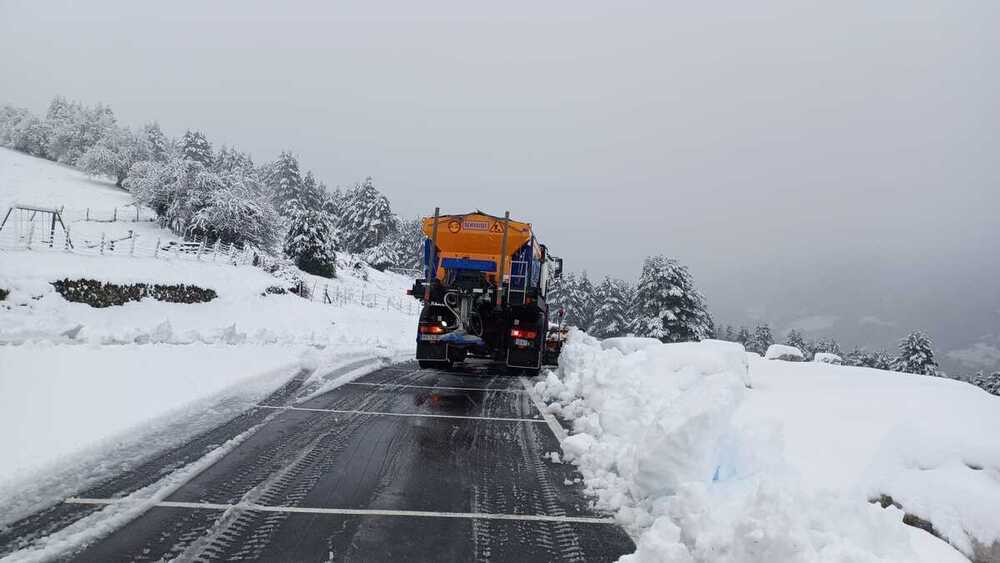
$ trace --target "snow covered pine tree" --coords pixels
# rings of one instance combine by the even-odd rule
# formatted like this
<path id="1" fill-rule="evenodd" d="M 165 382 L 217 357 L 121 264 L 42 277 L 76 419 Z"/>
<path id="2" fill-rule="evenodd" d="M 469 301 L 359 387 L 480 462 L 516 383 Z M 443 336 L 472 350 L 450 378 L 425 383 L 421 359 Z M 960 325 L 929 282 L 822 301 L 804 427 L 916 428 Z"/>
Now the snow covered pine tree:
<path id="1" fill-rule="evenodd" d="M 808 361 L 811 359 L 811 355 L 805 340 L 802 334 L 797 330 L 793 329 L 788 332 L 786 337 L 785 344 L 789 346 L 792 346 L 798 349 L 803 353 L 804 359 Z"/>
<path id="2" fill-rule="evenodd" d="M 302 208 L 298 201 L 301 194 L 303 183 L 297 159 L 289 152 L 283 151 L 271 166 L 268 181 L 274 194 L 275 206 L 281 216 L 291 218 L 301 218 L 297 208 Z"/>
<path id="3" fill-rule="evenodd" d="M 367 249 L 375 247 L 393 235 L 398 229 L 397 220 L 391 209 L 389 200 L 376 189 L 370 177 L 346 194 L 339 225 L 342 246 L 347 252 L 362 253 Z"/>
<path id="4" fill-rule="evenodd" d="M 295 207 L 283 249 L 286 255 L 294 259 L 298 267 L 307 272 L 320 276 L 329 278 L 335 276 L 335 269 L 336 229 L 329 215 L 321 210 L 311 210 Z"/>
<path id="5" fill-rule="evenodd" d="M 937 376 L 937 363 L 934 358 L 931 339 L 925 334 L 919 331 L 913 331 L 899 342 L 899 354 L 894 365 L 894 370 L 906 373 Z"/>
<path id="6" fill-rule="evenodd" d="M 745 345 L 747 351 L 753 352 L 764 355 L 769 347 L 774 343 L 773 335 L 770 327 L 766 323 L 762 323 L 755 326 L 748 341 Z"/>
<path id="7" fill-rule="evenodd" d="M 629 289 L 626 281 L 605 277 L 596 289 L 596 308 L 592 325 L 592 335 L 599 338 L 608 338 L 628 335 L 630 327 L 628 295 Z"/>
<path id="8" fill-rule="evenodd" d="M 659 255 L 645 259 L 637 290 L 637 306 L 636 333 L 641 336 L 655 337 L 665 342 L 695 341 L 711 337 L 713 333 L 713 323 L 700 293 L 695 289 L 692 277 L 686 268 L 674 260 Z"/>
<path id="9" fill-rule="evenodd" d="M 183 158 L 200 163 L 207 168 L 211 166 L 213 158 L 212 148 L 205 135 L 198 131 L 189 131 L 186 132 L 181 141 L 181 151 Z"/>

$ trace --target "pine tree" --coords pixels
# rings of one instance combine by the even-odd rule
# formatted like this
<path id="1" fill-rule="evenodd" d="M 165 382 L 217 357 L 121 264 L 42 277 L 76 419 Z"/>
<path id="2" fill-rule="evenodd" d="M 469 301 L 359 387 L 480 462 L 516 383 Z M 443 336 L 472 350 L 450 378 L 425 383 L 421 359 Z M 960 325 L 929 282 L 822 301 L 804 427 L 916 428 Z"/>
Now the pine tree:
<path id="1" fill-rule="evenodd" d="M 931 339 L 925 334 L 919 331 L 913 331 L 899 342 L 898 354 L 894 366 L 894 370 L 906 373 L 937 376 L 937 363 L 934 358 Z"/>
<path id="2" fill-rule="evenodd" d="M 817 340 L 813 348 L 813 353 L 818 352 L 830 353 L 832 354 L 841 355 L 841 349 L 839 344 L 832 338 L 827 338 Z"/>
<path id="3" fill-rule="evenodd" d="M 722 339 L 731 342 L 738 342 L 738 335 L 736 327 L 732 325 L 725 325 L 725 329 L 722 333 Z"/>
<path id="4" fill-rule="evenodd" d="M 749 340 L 745 345 L 746 349 L 749 351 L 764 355 L 769 347 L 774 343 L 773 334 L 768 324 L 762 323 L 755 326 Z"/>
<path id="5" fill-rule="evenodd" d="M 752 337 L 752 335 L 749 328 L 745 326 L 740 326 L 736 336 L 736 342 L 743 344 L 745 348 L 749 343 Z"/>
<path id="6" fill-rule="evenodd" d="M 984 372 L 979 372 L 972 380 L 973 384 L 994 395 L 1000 396 L 1000 371 L 996 371 L 987 376 L 982 373 Z"/>
<path id="7" fill-rule="evenodd" d="M 642 273 L 637 287 L 638 315 L 636 322 L 636 331 L 639 335 L 658 338 L 666 342 L 677 342 L 699 340 L 710 337 L 713 331 L 713 323 L 700 293 L 695 289 L 692 277 L 686 268 L 674 260 L 661 256 L 656 256 L 645 259 Z"/>
<path id="8" fill-rule="evenodd" d="M 299 201 L 301 195 L 303 183 L 298 162 L 295 156 L 291 152 L 283 151 L 275 162 L 271 165 L 269 173 L 269 180 L 275 199 L 275 206 L 282 216 L 291 218 L 301 216 L 300 211 L 306 208 Z"/>
<path id="9" fill-rule="evenodd" d="M 627 282 L 620 280 L 605 277 L 599 285 L 595 288 L 596 304 L 592 326 L 591 335 L 600 338 L 607 338 L 625 336 L 629 331 L 628 310 L 629 306 L 626 301 L 628 291 Z"/>
<path id="10" fill-rule="evenodd" d="M 571 295 L 575 295 L 576 276 L 575 273 L 567 272 L 561 278 L 550 281 L 546 298 L 551 310 L 561 309 L 563 312 L 563 317 L 567 325 L 569 325 L 570 305 L 569 300 Z M 550 312 L 550 317 L 554 314 Z"/>
<path id="11" fill-rule="evenodd" d="M 893 359 L 889 353 L 885 350 L 880 350 L 872 353 L 866 360 L 866 367 L 890 371 L 893 369 Z"/>
<path id="12" fill-rule="evenodd" d="M 799 331 L 793 329 L 788 332 L 786 337 L 785 344 L 789 346 L 792 346 L 800 350 L 803 354 L 805 360 L 810 360 L 808 347 L 803 336 Z"/>
<path id="13" fill-rule="evenodd" d="M 299 196 L 300 204 L 307 209 L 318 210 L 322 208 L 325 198 L 326 187 L 322 183 L 318 182 L 312 172 L 308 171 L 303 179 L 301 195 Z"/>
<path id="14" fill-rule="evenodd" d="M 336 229 L 329 215 L 321 210 L 313 210 L 294 207 L 289 209 L 293 212 L 283 250 L 285 254 L 294 259 L 298 267 L 307 272 L 324 277 L 334 277 L 335 271 Z"/>
<path id="15" fill-rule="evenodd" d="M 369 177 L 346 194 L 341 209 L 339 229 L 345 251 L 353 253 L 360 253 L 381 243 L 392 236 L 398 229 L 398 220 L 392 212 L 389 200 L 375 188 L 372 178 Z"/>
<path id="16" fill-rule="evenodd" d="M 394 258 L 393 267 L 417 270 L 421 268 L 423 255 L 424 237 L 422 229 L 422 223 L 420 219 L 412 219 L 399 221 L 399 230 L 391 236 L 388 242 L 392 249 L 391 254 Z"/>
<path id="17" fill-rule="evenodd" d="M 204 134 L 199 131 L 192 131 L 188 130 L 184 135 L 181 141 L 181 155 L 185 159 L 200 163 L 207 168 L 212 167 L 213 157 L 212 148 Z"/>
<path id="18" fill-rule="evenodd" d="M 212 170 L 217 173 L 229 173 L 238 172 L 242 175 L 251 175 L 258 177 L 257 170 L 250 155 L 242 152 L 235 148 L 231 148 L 224 146 L 218 151 L 212 163 Z"/>
<path id="19" fill-rule="evenodd" d="M 151 122 L 144 126 L 143 131 L 150 150 L 150 159 L 157 162 L 166 162 L 170 157 L 173 150 L 173 143 L 165 135 L 157 122 Z"/>
<path id="20" fill-rule="evenodd" d="M 575 288 L 576 294 L 572 299 L 575 309 L 577 326 L 588 333 L 592 331 L 595 317 L 597 301 L 595 295 L 595 289 L 585 270 L 579 278 Z"/>

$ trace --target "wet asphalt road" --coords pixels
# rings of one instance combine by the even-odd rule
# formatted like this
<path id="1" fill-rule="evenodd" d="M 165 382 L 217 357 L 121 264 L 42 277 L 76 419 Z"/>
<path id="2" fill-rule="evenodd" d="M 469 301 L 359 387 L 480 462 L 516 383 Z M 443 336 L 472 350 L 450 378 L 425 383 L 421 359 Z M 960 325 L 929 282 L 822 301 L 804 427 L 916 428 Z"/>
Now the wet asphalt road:
<path id="1" fill-rule="evenodd" d="M 242 444 L 166 498 L 169 503 L 211 503 L 211 510 L 189 505 L 155 507 L 72 557 L 76 561 L 235 560 L 310 561 L 611 561 L 635 548 L 622 529 L 610 523 L 572 521 L 572 517 L 607 518 L 590 510 L 572 465 L 551 463 L 542 454 L 559 450 L 558 442 L 516 377 L 496 376 L 483 365 L 462 373 L 418 369 L 414 362 L 384 368 L 295 407 L 301 410 L 281 409 Z M 425 511 L 427 515 L 350 513 L 354 510 Z M 226 507 L 233 504 L 282 507 L 274 511 Z M 308 509 L 347 509 L 347 513 L 325 513 Z M 516 519 L 523 515 L 553 517 L 546 520 Z M 76 507 L 71 509 L 93 511 L 99 507 Z M 460 513 L 449 518 L 439 513 Z"/>

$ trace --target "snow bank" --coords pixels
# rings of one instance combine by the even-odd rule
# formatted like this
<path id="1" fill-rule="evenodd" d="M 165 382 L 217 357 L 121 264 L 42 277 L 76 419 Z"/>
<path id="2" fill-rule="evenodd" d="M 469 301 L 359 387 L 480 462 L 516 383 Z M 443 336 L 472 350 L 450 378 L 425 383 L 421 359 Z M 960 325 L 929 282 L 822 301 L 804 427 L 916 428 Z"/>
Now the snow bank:
<path id="1" fill-rule="evenodd" d="M 615 337 L 602 340 L 600 345 L 605 349 L 616 349 L 626 354 L 647 348 L 651 346 L 658 346 L 663 343 L 656 338 L 636 337 Z"/>
<path id="2" fill-rule="evenodd" d="M 750 362 L 756 388 L 735 416 L 738 425 L 749 430 L 769 420 L 782 424 L 787 461 L 813 490 L 831 490 L 859 500 L 889 495 L 906 511 L 932 523 L 936 531 L 969 556 L 976 552 L 976 543 L 987 547 L 1000 539 L 1000 458 L 1000 399 L 968 384 L 947 379 L 817 363 L 794 364 L 759 360 Z"/>
<path id="3" fill-rule="evenodd" d="M 784 457 L 780 426 L 773 424 L 740 425 L 737 416 L 747 399 L 761 391 L 748 389 L 748 357 L 739 345 L 716 342 L 652 345 L 625 354 L 615 345 L 605 349 L 597 340 L 573 330 L 560 358 L 560 368 L 535 387 L 550 402 L 549 409 L 572 422 L 572 434 L 563 442 L 564 458 L 578 465 L 598 509 L 612 510 L 637 540 L 638 552 L 622 559 L 632 561 L 895 561 L 946 561 L 954 552 L 930 536 L 902 525 L 902 512 L 893 508 L 884 510 L 861 498 L 847 498 L 836 492 L 819 492 L 804 486 Z"/>
<path id="4" fill-rule="evenodd" d="M 246 347 L 195 345 L 183 347 L 164 345 L 98 347 L 97 346 L 0 346 L 0 425 L 4 430 L 0 435 L 0 483 L 24 475 L 79 449 L 81 445 L 100 441 L 144 421 L 187 404 L 194 399 L 215 394 L 241 381 L 270 372 L 283 372 L 285 380 L 298 370 L 301 349 L 287 347 Z"/>
<path id="5" fill-rule="evenodd" d="M 804 355 L 801 350 L 793 346 L 777 344 L 771 344 L 768 348 L 765 354 L 764 358 L 769 360 L 778 359 L 789 361 L 804 361 Z"/>

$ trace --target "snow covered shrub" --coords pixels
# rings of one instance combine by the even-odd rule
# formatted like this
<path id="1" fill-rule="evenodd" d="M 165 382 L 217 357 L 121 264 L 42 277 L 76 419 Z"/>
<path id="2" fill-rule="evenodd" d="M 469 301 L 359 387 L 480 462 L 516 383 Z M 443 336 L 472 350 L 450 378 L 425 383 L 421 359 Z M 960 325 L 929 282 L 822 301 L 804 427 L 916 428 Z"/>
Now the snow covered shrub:
<path id="1" fill-rule="evenodd" d="M 843 359 L 839 356 L 835 354 L 826 352 L 816 352 L 813 357 L 813 362 L 832 364 L 839 365 L 843 363 Z"/>
<path id="2" fill-rule="evenodd" d="M 132 131 L 128 129 L 116 127 L 109 131 L 107 135 L 81 155 L 77 162 L 77 166 L 89 174 L 94 176 L 101 175 L 113 178 L 117 187 L 123 187 L 123 183 L 135 163 L 150 159 L 152 154 L 150 147 L 144 135 Z"/>
<path id="3" fill-rule="evenodd" d="M 9 294 L 9 291 L 5 289 L 1 288 L 0 289 L 0 301 L 4 301 Z"/>
<path id="4" fill-rule="evenodd" d="M 279 219 L 271 203 L 253 176 L 235 172 L 219 174 L 212 173 L 213 181 L 206 184 L 209 188 L 204 190 L 202 207 L 193 213 L 188 231 L 193 234 L 206 237 L 211 241 L 220 241 L 227 244 L 251 245 L 263 249 L 272 249 L 278 241 Z"/>
<path id="5" fill-rule="evenodd" d="M 370 266 L 379 271 L 384 271 L 391 266 L 395 264 L 397 260 L 392 245 L 383 242 L 383 243 L 368 249 L 362 253 L 362 259 Z"/>
<path id="6" fill-rule="evenodd" d="M 773 344 L 768 347 L 764 357 L 769 359 L 798 362 L 804 361 L 804 355 L 800 349 L 796 347 L 787 345 Z"/>
<path id="7" fill-rule="evenodd" d="M 83 303 L 98 308 L 120 305 L 148 297 L 159 301 L 190 304 L 207 302 L 217 297 L 216 291 L 210 289 L 206 289 L 191 285 L 180 284 L 166 285 L 137 283 L 125 285 L 115 284 L 88 279 L 72 280 L 66 279 L 51 283 L 58 293 L 68 301 Z"/>
<path id="8" fill-rule="evenodd" d="M 285 288 L 278 286 L 270 286 L 265 289 L 264 295 L 274 294 L 275 295 L 281 295 L 289 293 Z"/>

